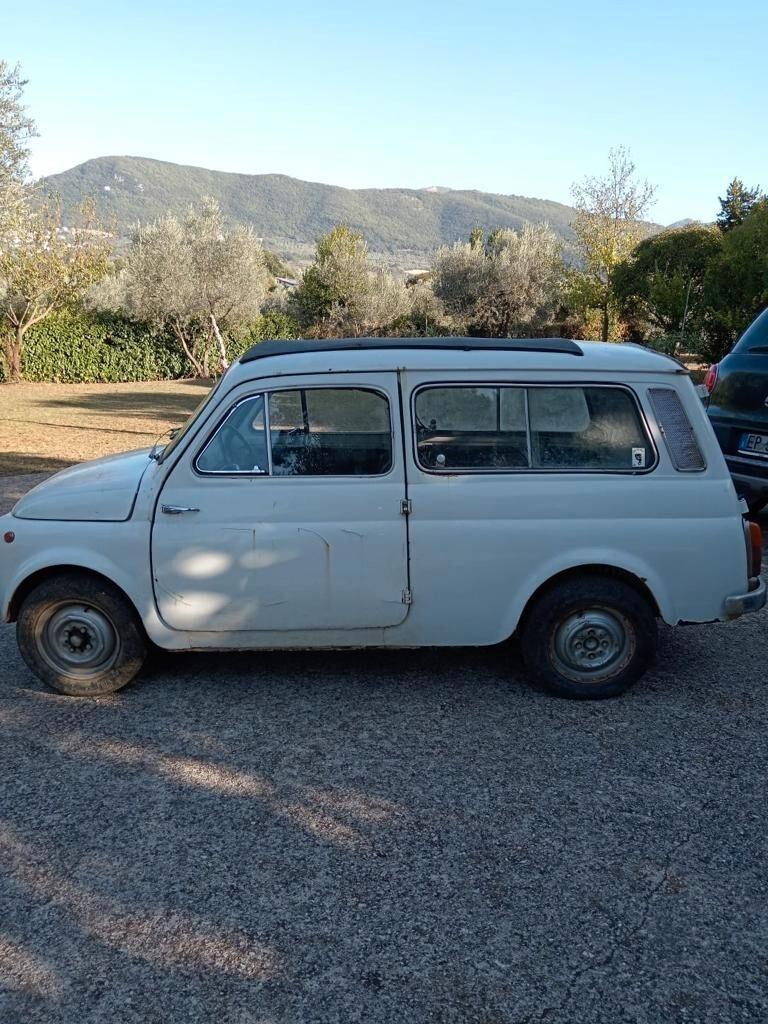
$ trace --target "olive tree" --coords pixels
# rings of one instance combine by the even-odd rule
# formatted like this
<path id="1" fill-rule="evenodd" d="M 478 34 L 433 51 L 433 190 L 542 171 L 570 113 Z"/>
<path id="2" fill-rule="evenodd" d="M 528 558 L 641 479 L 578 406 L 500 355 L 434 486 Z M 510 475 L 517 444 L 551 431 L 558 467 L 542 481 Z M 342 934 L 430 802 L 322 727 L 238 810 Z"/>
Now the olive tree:
<path id="1" fill-rule="evenodd" d="M 458 243 L 438 250 L 433 264 L 433 286 L 435 294 L 458 327 L 473 333 L 502 338 L 538 332 L 549 322 L 559 299 L 563 281 L 563 266 L 560 243 L 548 225 L 525 224 L 519 232 L 509 229 L 495 230 L 484 243 L 482 237 L 475 231 L 469 243 Z"/>
<path id="2" fill-rule="evenodd" d="M 228 366 L 225 335 L 251 323 L 258 317 L 272 280 L 265 263 L 262 247 L 250 227 L 225 228 L 218 203 L 206 197 L 198 208 L 191 207 L 183 219 L 170 214 L 135 231 L 118 276 L 103 284 L 93 297 L 95 305 L 121 310 L 137 319 L 172 331 L 196 375 L 209 377 L 215 362 L 220 370 Z"/>
<path id="3" fill-rule="evenodd" d="M 12 67 L 5 61 L 0 60 L 0 232 L 12 231 L 14 220 L 22 214 L 25 195 L 24 185 L 27 177 L 28 142 L 36 134 L 34 122 L 28 115 L 22 101 L 23 89 L 26 84 L 18 66 Z"/>
<path id="4" fill-rule="evenodd" d="M 108 271 L 111 239 L 95 222 L 92 204 L 86 202 L 81 209 L 80 223 L 70 228 L 62 226 L 60 206 L 56 198 L 33 204 L 27 199 L 14 214 L 14 231 L 0 240 L 0 315 L 4 323 L 3 354 L 9 382 L 18 382 L 23 376 L 23 348 L 27 331 L 53 312 L 81 298 L 89 287 Z"/>
<path id="5" fill-rule="evenodd" d="M 362 236 L 342 224 L 318 238 L 315 260 L 305 272 L 299 285 L 290 297 L 290 308 L 303 329 L 313 337 L 359 336 L 363 334 L 377 334 L 394 328 L 410 311 L 410 298 L 404 283 L 389 274 L 372 269 L 369 263 L 367 246 Z"/>

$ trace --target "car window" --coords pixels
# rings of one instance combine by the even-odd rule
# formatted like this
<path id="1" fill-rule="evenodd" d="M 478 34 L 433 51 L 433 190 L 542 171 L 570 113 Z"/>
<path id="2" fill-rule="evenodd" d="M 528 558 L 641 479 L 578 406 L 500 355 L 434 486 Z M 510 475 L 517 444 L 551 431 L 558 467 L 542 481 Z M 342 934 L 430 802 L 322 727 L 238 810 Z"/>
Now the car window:
<path id="1" fill-rule="evenodd" d="M 416 394 L 415 405 L 417 448 L 420 463 L 426 468 L 439 470 L 476 469 L 494 470 L 529 467 L 525 407 L 525 389 L 514 387 L 427 387 Z"/>
<path id="2" fill-rule="evenodd" d="M 418 461 L 424 468 L 438 471 L 569 470 L 640 471 L 652 467 L 656 456 L 646 432 L 635 399 L 626 389 L 615 387 L 575 387 L 433 386 L 417 391 L 414 405 Z"/>
<path id="3" fill-rule="evenodd" d="M 392 445 L 389 403 L 386 397 L 374 391 L 357 388 L 309 388 L 274 392 L 269 397 L 269 414 L 273 474 L 278 475 L 375 475 L 386 473 L 392 465 Z"/>
<path id="4" fill-rule="evenodd" d="M 195 464 L 200 473 L 234 473 L 267 474 L 269 467 L 264 410 L 264 397 L 260 394 L 251 396 L 235 405 L 218 427 L 198 457 Z"/>
<path id="5" fill-rule="evenodd" d="M 620 388 L 602 387 L 544 387 L 529 389 L 529 417 L 533 468 L 551 469 L 604 470 L 638 470 L 648 468 L 654 462 L 654 455 L 640 418 L 636 403 L 630 393 Z"/>

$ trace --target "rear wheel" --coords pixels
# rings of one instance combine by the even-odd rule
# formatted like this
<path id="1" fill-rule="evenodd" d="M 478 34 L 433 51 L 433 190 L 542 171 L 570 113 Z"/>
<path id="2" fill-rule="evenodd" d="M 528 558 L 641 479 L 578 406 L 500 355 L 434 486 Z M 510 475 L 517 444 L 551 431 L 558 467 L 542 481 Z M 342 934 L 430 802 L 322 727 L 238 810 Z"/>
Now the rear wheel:
<path id="1" fill-rule="evenodd" d="M 132 680 L 144 662 L 147 646 L 142 626 L 132 606 L 121 592 L 106 580 L 83 573 L 72 572 L 46 579 L 30 592 L 21 604 L 17 624 L 17 638 L 20 651 L 29 668 L 43 681 L 60 692 L 72 696 L 95 696 L 114 692 Z"/>
<path id="2" fill-rule="evenodd" d="M 526 614 L 521 637 L 522 653 L 528 672 L 557 696 L 580 699 L 598 699 L 616 696 L 624 692 L 642 676 L 655 652 L 657 635 L 655 615 L 649 601 L 628 584 L 607 576 L 587 575 L 557 584 L 537 598 Z"/>

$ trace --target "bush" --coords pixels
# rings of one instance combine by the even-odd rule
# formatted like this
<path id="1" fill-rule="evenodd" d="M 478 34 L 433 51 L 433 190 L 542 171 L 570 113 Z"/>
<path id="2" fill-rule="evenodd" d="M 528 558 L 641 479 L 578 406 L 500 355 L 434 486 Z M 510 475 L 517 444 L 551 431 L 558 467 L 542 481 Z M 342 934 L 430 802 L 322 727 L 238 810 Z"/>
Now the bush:
<path id="1" fill-rule="evenodd" d="M 227 341 L 227 355 L 231 363 L 235 360 L 254 344 L 266 340 L 292 340 L 301 337 L 299 325 L 295 318 L 280 309 L 268 309 L 245 331 Z"/>
<path id="2" fill-rule="evenodd" d="M 190 371 L 186 360 L 176 341 L 168 336 L 153 334 L 149 328 L 116 315 L 95 314 L 81 309 L 57 311 L 28 331 L 25 340 L 23 359 L 24 380 L 31 382 L 90 383 L 114 383 L 178 378 L 188 375 Z M 0 366 L 0 380 L 5 379 Z"/>

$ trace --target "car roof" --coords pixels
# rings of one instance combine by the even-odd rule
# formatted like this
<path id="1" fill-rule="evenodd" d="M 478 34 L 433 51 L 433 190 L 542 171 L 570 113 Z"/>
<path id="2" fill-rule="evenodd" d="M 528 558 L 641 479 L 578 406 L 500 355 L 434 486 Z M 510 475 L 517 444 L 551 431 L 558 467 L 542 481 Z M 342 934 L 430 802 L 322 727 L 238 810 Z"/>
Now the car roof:
<path id="1" fill-rule="evenodd" d="M 688 373 L 680 362 L 670 357 L 633 343 L 618 344 L 580 341 L 560 338 L 523 339 L 499 339 L 456 337 L 435 338 L 360 338 L 321 340 L 267 340 L 250 347 L 238 360 L 243 369 L 263 369 L 252 364 L 268 361 L 264 369 L 279 374 L 308 372 L 369 371 L 401 369 L 420 370 L 446 369 L 575 371 L 582 375 L 591 371 L 621 373 L 625 372 Z"/>

